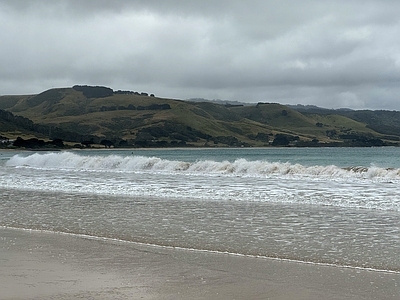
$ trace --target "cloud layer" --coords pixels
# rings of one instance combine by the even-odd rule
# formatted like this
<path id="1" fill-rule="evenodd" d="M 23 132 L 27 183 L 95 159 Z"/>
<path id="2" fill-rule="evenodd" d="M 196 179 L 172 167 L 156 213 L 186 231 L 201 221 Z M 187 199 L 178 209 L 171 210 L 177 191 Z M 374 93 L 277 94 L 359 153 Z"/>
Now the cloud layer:
<path id="1" fill-rule="evenodd" d="M 105 85 L 113 88 L 149 92 L 159 96 L 184 99 L 194 97 L 235 100 L 246 102 L 277 102 L 285 104 L 311 104 L 331 108 L 348 107 L 358 109 L 400 109 L 400 19 L 400 1 L 358 0 L 337 1 L 257 0 L 240 1 L 236 0 L 191 1 L 177 0 L 155 1 L 62 0 L 58 1 L 44 0 L 29 1 L 17 0 L 0 0 L 0 79 L 0 94 L 16 94 L 37 93 L 49 88 L 82 84 Z"/>

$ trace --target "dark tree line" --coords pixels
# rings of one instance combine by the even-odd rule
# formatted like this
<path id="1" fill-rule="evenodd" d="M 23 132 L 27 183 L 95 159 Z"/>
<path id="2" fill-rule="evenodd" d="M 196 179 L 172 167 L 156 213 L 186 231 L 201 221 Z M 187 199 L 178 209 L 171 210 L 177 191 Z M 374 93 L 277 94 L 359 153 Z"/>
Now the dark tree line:
<path id="1" fill-rule="evenodd" d="M 122 94 L 124 95 L 129 94 L 127 95 L 132 94 L 142 96 L 149 96 L 149 94 L 144 92 L 138 93 L 140 92 L 128 91 L 119 90 L 117 91 L 113 91 L 113 89 L 107 87 L 101 86 L 76 85 L 72 88 L 77 91 L 81 91 L 84 95 L 85 97 L 90 98 L 102 98 L 111 96 L 114 94 Z M 154 94 L 150 94 L 150 97 L 155 97 Z"/>
<path id="2" fill-rule="evenodd" d="M 131 95 L 148 96 L 149 96 L 149 94 L 145 92 L 140 92 L 140 93 L 135 91 L 131 91 L 117 90 L 118 91 L 114 91 L 114 94 Z M 150 94 L 150 97 L 155 97 L 155 95 L 154 94 Z"/>
<path id="3" fill-rule="evenodd" d="M 57 139 L 47 142 L 43 140 L 35 138 L 31 138 L 26 140 L 20 137 L 16 137 L 18 138 L 13 142 L 13 146 L 17 147 L 33 149 L 42 148 L 64 148 L 64 144 L 62 140 L 61 139 Z"/>
<path id="4" fill-rule="evenodd" d="M 73 86 L 73 89 L 77 91 L 81 91 L 84 95 L 85 97 L 90 98 L 102 98 L 111 96 L 115 93 L 114 92 L 111 88 L 100 86 L 94 86 L 80 85 L 77 85 Z"/>
<path id="5" fill-rule="evenodd" d="M 38 134 L 49 137 L 51 139 L 55 140 L 59 139 L 64 141 L 75 142 L 86 140 L 94 139 L 100 141 L 98 137 L 91 135 L 82 135 L 75 132 L 64 130 L 58 127 L 50 125 L 45 125 L 37 124 L 27 118 L 20 116 L 16 116 L 10 112 L 0 109 L 0 119 L 17 127 L 33 133 Z"/>

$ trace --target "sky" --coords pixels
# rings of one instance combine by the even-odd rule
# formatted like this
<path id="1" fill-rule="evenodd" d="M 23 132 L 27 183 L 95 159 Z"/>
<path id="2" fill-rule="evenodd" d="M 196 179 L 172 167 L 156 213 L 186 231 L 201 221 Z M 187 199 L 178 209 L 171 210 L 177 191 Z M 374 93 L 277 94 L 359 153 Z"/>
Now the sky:
<path id="1" fill-rule="evenodd" d="M 35 94 L 51 88 L 68 87 L 78 84 L 105 86 L 115 89 L 152 93 L 159 97 L 181 99 L 197 98 L 216 99 L 255 103 L 260 102 L 312 105 L 328 108 L 375 109 L 400 110 L 400 1 L 395 0 L 205 0 L 40 0 L 0 0 L 0 95 Z"/>

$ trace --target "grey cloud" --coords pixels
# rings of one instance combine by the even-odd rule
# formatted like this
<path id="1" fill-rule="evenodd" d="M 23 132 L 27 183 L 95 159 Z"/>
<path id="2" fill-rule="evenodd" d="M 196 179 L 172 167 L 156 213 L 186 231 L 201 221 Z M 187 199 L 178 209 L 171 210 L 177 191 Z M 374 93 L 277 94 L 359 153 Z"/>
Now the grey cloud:
<path id="1" fill-rule="evenodd" d="M 13 0 L 0 0 L 0 38 L 2 42 L 0 49 L 0 94 L 38 92 L 51 87 L 78 84 L 108 85 L 116 89 L 146 90 L 161 96 L 178 98 L 203 97 L 255 102 L 262 101 L 288 103 L 314 104 L 326 107 L 339 107 L 400 109 L 397 86 L 400 80 L 400 43 L 398 14 L 400 10 L 400 2 L 371 0 L 361 2 L 356 0 L 340 1 L 251 0 L 247 1 L 225 0 L 186 1 L 182 0 L 148 1 L 62 0 L 58 1 L 42 0 L 31 1 Z"/>

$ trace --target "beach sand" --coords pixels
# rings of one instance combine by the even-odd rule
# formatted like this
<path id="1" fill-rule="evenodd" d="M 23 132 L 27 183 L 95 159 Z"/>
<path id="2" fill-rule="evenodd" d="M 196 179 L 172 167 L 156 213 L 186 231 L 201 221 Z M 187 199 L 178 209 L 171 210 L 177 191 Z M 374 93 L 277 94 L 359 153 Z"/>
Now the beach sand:
<path id="1" fill-rule="evenodd" d="M 262 258 L 256 258 L 188 250 L 167 248 L 107 240 L 94 239 L 62 234 L 0 228 L 0 299 L 179 299 L 237 299 L 317 300 L 346 299 L 400 299 L 400 274 L 293 262 Z"/>

